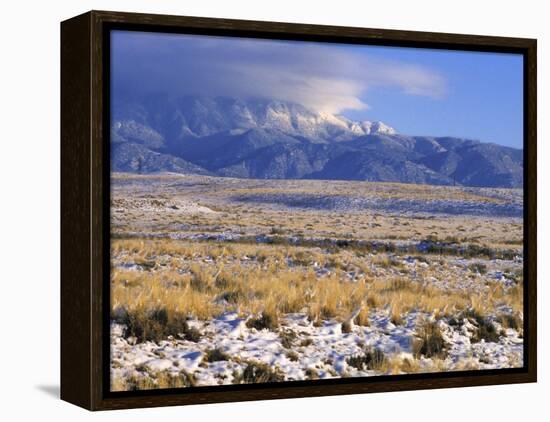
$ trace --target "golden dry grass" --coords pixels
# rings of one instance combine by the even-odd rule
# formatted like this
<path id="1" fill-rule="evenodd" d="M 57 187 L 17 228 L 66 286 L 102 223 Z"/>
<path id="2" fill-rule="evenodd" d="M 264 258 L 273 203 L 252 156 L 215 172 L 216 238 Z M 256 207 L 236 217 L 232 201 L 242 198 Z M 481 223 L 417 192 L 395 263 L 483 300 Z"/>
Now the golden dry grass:
<path id="1" fill-rule="evenodd" d="M 417 310 L 433 313 L 435 317 L 452 316 L 469 308 L 482 315 L 493 313 L 497 306 L 508 305 L 517 313 L 523 309 L 522 284 L 506 290 L 500 283 L 486 283 L 486 288 L 480 292 L 466 289 L 443 289 L 423 281 L 447 268 L 441 264 L 420 270 L 415 281 L 398 265 L 391 264 L 397 258 L 379 254 L 369 257 L 357 256 L 349 251 L 322 252 L 317 248 L 310 248 L 290 246 L 202 243 L 160 239 L 155 240 L 114 240 L 112 247 L 113 254 L 119 263 L 143 265 L 140 271 L 113 266 L 111 285 L 113 311 L 123 309 L 129 312 L 162 307 L 171 313 L 206 320 L 226 311 L 236 311 L 244 315 L 267 313 L 277 316 L 297 312 L 306 312 L 314 323 L 333 318 L 344 321 L 357 309 L 361 308 L 356 324 L 368 325 L 368 309 L 388 309 L 393 322 L 398 325 L 403 323 L 403 316 L 410 311 Z M 317 276 L 312 263 L 331 267 L 329 275 Z M 348 275 L 347 270 L 354 270 L 358 273 L 352 282 Z M 384 271 L 383 275 L 373 276 L 373 271 Z M 440 258 L 427 256 L 435 260 Z"/>

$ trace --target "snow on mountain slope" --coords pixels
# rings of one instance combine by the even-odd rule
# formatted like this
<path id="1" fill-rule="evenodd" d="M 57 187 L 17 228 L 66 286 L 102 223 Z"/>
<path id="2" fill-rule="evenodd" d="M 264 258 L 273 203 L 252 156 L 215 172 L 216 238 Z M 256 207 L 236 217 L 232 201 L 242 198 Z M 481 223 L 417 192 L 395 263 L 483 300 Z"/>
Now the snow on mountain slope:
<path id="1" fill-rule="evenodd" d="M 205 97 L 189 96 L 174 100 L 159 100 L 154 98 L 144 102 L 147 116 L 141 115 L 144 119 L 141 123 L 150 125 L 155 128 L 166 127 L 169 123 L 180 138 L 190 136 L 199 137 L 208 136 L 225 131 L 237 132 L 255 128 L 279 130 L 290 135 L 304 137 L 318 141 L 341 141 L 368 134 L 395 134 L 396 130 L 381 122 L 356 122 L 341 116 L 317 112 L 295 103 L 274 100 L 256 99 L 245 100 L 223 97 Z M 125 120 L 137 120 L 135 114 L 128 111 L 137 108 L 133 104 L 115 104 L 115 113 L 114 126 L 121 126 Z"/>

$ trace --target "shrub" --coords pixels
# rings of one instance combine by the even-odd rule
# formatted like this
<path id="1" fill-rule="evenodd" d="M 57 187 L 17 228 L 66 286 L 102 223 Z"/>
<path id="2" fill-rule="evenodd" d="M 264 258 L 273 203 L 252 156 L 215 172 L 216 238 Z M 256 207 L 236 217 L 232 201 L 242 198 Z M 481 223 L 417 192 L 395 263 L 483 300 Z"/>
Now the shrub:
<path id="1" fill-rule="evenodd" d="M 281 372 L 276 369 L 273 369 L 269 366 L 263 363 L 257 362 L 249 362 L 241 374 L 234 374 L 234 384 L 249 383 L 260 383 L 277 382 L 284 381 L 284 376 Z"/>
<path id="2" fill-rule="evenodd" d="M 157 384 L 158 388 L 173 388 L 192 387 L 196 385 L 196 381 L 193 375 L 188 373 L 184 371 L 182 371 L 175 375 L 167 372 L 162 372 L 156 375 L 157 380 Z"/>
<path id="3" fill-rule="evenodd" d="M 370 324 L 369 316 L 369 312 L 368 308 L 364 307 L 363 307 L 360 312 L 355 319 L 355 323 L 360 326 L 368 327 Z"/>
<path id="4" fill-rule="evenodd" d="M 287 330 L 279 332 L 279 336 L 281 339 L 281 343 L 283 347 L 288 349 L 292 348 L 293 344 L 293 342 L 296 338 L 297 337 L 295 332 L 291 330 Z"/>
<path id="5" fill-rule="evenodd" d="M 300 343 L 300 346 L 303 347 L 307 347 L 313 344 L 313 340 L 310 338 L 305 338 L 307 339 L 303 339 Z"/>
<path id="6" fill-rule="evenodd" d="M 391 305 L 390 314 L 390 319 L 393 324 L 397 326 L 398 325 L 403 325 L 404 323 L 404 319 L 403 319 L 401 310 L 400 306 L 396 303 L 395 303 Z"/>
<path id="7" fill-rule="evenodd" d="M 201 334 L 196 328 L 189 327 L 185 317 L 178 313 L 172 312 L 168 312 L 166 308 L 161 307 L 150 310 L 142 308 L 137 308 L 126 312 L 121 322 L 126 326 L 125 337 L 136 337 L 138 342 L 151 341 L 158 342 L 165 339 L 170 336 L 181 336 L 187 340 L 197 342 L 200 340 Z"/>
<path id="8" fill-rule="evenodd" d="M 428 358 L 436 357 L 437 358 L 443 358 L 446 353 L 446 343 L 443 337 L 440 329 L 436 323 L 431 321 L 426 321 L 417 329 L 417 337 L 413 342 L 413 352 L 416 357 L 418 357 L 422 355 Z"/>
<path id="9" fill-rule="evenodd" d="M 311 380 L 315 380 L 319 378 L 319 376 L 317 372 L 314 368 L 308 368 L 307 370 L 306 368 L 305 375 L 306 379 Z"/>
<path id="10" fill-rule="evenodd" d="M 291 361 L 295 362 L 299 360 L 299 354 L 293 351 L 288 351 L 287 354 L 288 359 Z"/>
<path id="11" fill-rule="evenodd" d="M 350 320 L 346 320 L 348 321 L 343 322 L 341 327 L 342 333 L 346 334 L 352 332 L 352 321 Z"/>
<path id="12" fill-rule="evenodd" d="M 475 343 L 479 342 L 483 340 L 487 342 L 498 342 L 500 336 L 494 324 L 487 318 L 483 316 L 478 312 L 472 309 L 470 309 L 464 312 L 464 317 L 468 318 L 473 321 L 474 325 L 478 328 L 470 340 Z"/>
<path id="13" fill-rule="evenodd" d="M 297 250 L 292 258 L 292 261 L 294 265 L 301 266 L 307 266 L 311 264 L 311 255 L 308 253 L 302 250 Z"/>
<path id="14" fill-rule="evenodd" d="M 282 229 L 274 226 L 270 228 L 270 234 L 284 234 L 285 231 Z"/>
<path id="15" fill-rule="evenodd" d="M 468 265 L 468 269 L 473 272 L 481 274 L 485 274 L 487 271 L 487 267 L 485 264 L 481 263 L 472 263 Z"/>
<path id="16" fill-rule="evenodd" d="M 230 355 L 225 352 L 219 348 L 214 348 L 216 349 L 210 349 L 205 352 L 205 355 L 204 360 L 209 363 L 221 361 L 228 361 L 231 359 Z"/>
<path id="17" fill-rule="evenodd" d="M 384 352 L 377 348 L 368 349 L 365 353 L 359 355 L 351 356 L 346 359 L 347 364 L 360 370 L 366 369 L 369 370 L 380 370 L 384 367 L 387 362 Z"/>
<path id="18" fill-rule="evenodd" d="M 327 304 L 324 305 L 320 307 L 320 317 L 323 319 L 329 319 L 334 317 L 337 315 L 336 308 L 335 306 L 331 306 Z"/>
<path id="19" fill-rule="evenodd" d="M 523 280 L 523 268 L 519 268 L 521 269 L 507 269 L 505 272 L 505 277 L 515 282 L 516 283 L 521 283 Z"/>
<path id="20" fill-rule="evenodd" d="M 184 324 L 183 338 L 186 340 L 191 341 L 196 343 L 200 341 L 202 335 L 199 330 L 193 327 L 189 327 L 188 324 Z"/>
<path id="21" fill-rule="evenodd" d="M 497 320 L 501 323 L 504 328 L 511 328 L 515 330 L 520 331 L 523 329 L 523 320 L 519 314 L 515 313 L 516 314 L 500 314 L 497 318 Z"/>
<path id="22" fill-rule="evenodd" d="M 231 290 L 223 293 L 220 297 L 220 299 L 222 299 L 228 302 L 229 303 L 235 304 L 242 303 L 246 300 L 247 296 L 246 292 L 242 290 L 237 288 L 238 289 Z"/>
<path id="23" fill-rule="evenodd" d="M 191 277 L 190 285 L 195 291 L 200 292 L 207 292 L 211 290 L 213 282 L 213 277 L 209 274 L 205 268 L 193 263 L 191 267 L 192 279 Z"/>
<path id="24" fill-rule="evenodd" d="M 278 320 L 276 313 L 272 312 L 267 312 L 263 311 L 259 318 L 250 318 L 246 323 L 247 328 L 255 328 L 256 330 L 260 330 L 267 329 L 272 331 L 277 329 L 279 325 Z"/>
<path id="25" fill-rule="evenodd" d="M 373 294 L 369 294 L 367 297 L 367 305 L 371 308 L 375 308 L 379 307 L 380 303 L 379 299 Z"/>
<path id="26" fill-rule="evenodd" d="M 231 274 L 225 271 L 220 271 L 215 277 L 214 284 L 216 288 L 221 289 L 226 289 L 235 285 L 234 278 Z"/>
<path id="27" fill-rule="evenodd" d="M 400 369 L 400 371 L 407 373 L 415 373 L 420 372 L 421 368 L 417 360 L 413 360 L 406 358 L 401 362 Z"/>

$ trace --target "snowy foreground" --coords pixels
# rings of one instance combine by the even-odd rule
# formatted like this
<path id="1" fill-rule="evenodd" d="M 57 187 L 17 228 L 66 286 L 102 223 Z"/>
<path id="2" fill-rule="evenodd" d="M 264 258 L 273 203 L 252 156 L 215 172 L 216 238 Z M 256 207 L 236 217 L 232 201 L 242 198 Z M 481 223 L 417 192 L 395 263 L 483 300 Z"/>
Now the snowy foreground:
<path id="1" fill-rule="evenodd" d="M 417 372 L 423 372 L 518 367 L 523 365 L 523 340 L 514 329 L 507 328 L 497 343 L 481 341 L 476 343 L 470 342 L 477 327 L 468 318 L 452 325 L 444 319 L 437 321 L 448 349 L 444 360 L 423 358 L 414 359 L 412 347 L 418 321 L 427 319 L 428 315 L 412 312 L 407 315 L 402 325 L 395 326 L 386 311 L 371 312 L 369 327 L 353 326 L 350 333 L 342 333 L 342 323 L 326 321 L 319 327 L 315 327 L 304 314 L 289 314 L 283 319 L 279 332 L 247 328 L 245 320 L 234 313 L 227 313 L 212 321 L 190 321 L 190 325 L 204 334 L 198 342 L 172 338 L 158 343 L 150 342 L 135 344 L 132 338 L 126 339 L 122 336 L 124 327 L 113 323 L 111 333 L 111 365 L 112 377 L 150 377 L 154 380 L 156 372 L 166 371 L 174 375 L 184 372 L 194 377 L 195 386 L 233 384 L 250 362 L 264 363 L 282 375 L 281 381 L 339 377 L 354 377 L 401 373 L 400 366 L 414 362 L 418 367 Z M 354 363 L 353 358 L 363 356 L 366 350 L 379 350 L 391 364 L 384 367 L 385 371 L 370 370 Z M 212 362 L 206 359 L 207 351 L 218 348 L 226 354 L 223 359 Z M 494 321 L 496 328 L 500 329 L 499 323 Z"/>

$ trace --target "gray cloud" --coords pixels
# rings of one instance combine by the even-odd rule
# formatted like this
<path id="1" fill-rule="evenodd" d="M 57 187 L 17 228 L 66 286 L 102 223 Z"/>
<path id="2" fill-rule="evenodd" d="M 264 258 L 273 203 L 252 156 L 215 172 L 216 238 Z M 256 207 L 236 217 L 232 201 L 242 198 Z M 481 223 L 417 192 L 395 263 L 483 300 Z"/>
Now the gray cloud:
<path id="1" fill-rule="evenodd" d="M 112 86 L 115 91 L 125 95 L 161 92 L 176 95 L 196 94 L 213 96 L 264 97 L 296 102 L 321 111 L 335 113 L 348 109 L 363 109 L 368 107 L 364 100 L 370 88 L 379 86 L 396 88 L 409 95 L 440 97 L 446 93 L 446 81 L 441 75 L 430 69 L 415 64 L 382 60 L 360 52 L 356 49 L 329 44 L 219 37 L 121 32 L 114 32 L 112 40 Z"/>

